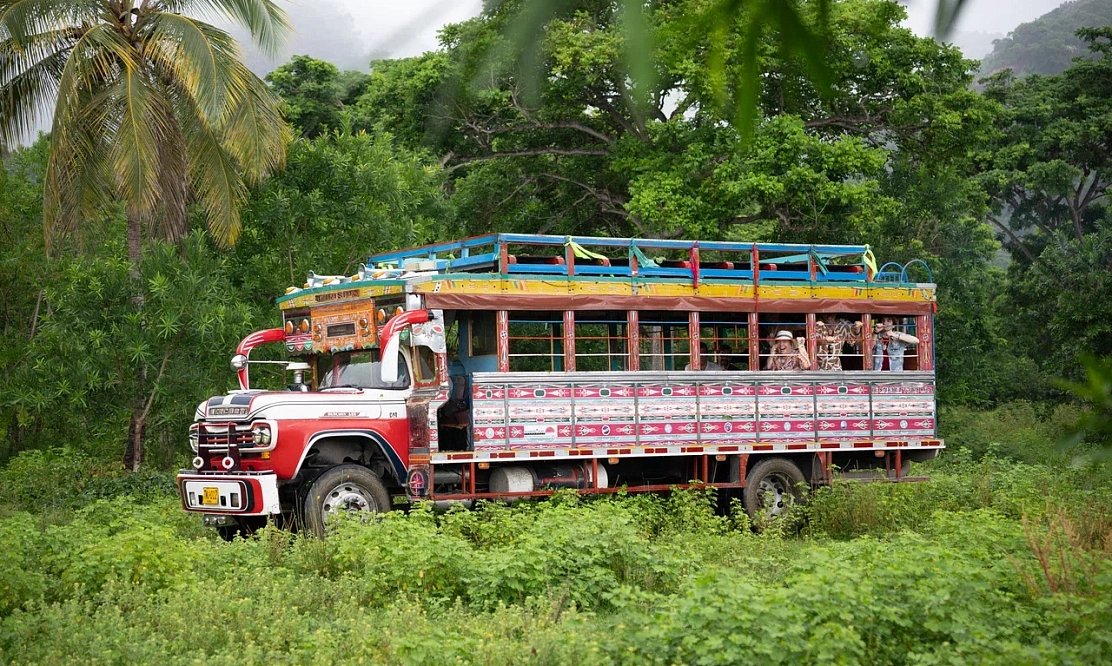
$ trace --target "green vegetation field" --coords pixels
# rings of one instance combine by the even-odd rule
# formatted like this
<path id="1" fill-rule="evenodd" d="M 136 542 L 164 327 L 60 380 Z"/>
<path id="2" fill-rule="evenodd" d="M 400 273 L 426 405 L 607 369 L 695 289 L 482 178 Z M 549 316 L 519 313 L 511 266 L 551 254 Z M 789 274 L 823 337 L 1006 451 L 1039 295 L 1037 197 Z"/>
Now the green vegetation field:
<path id="1" fill-rule="evenodd" d="M 182 664 L 707 664 L 991 664 L 1106 663 L 1112 660 L 1112 478 L 1105 467 L 1058 453 L 1054 433 L 1076 416 L 1067 410 L 1041 415 L 1022 403 L 984 414 L 956 409 L 942 415 L 951 447 L 940 460 L 917 468 L 933 477 L 929 484 L 842 484 L 811 495 L 800 534 L 775 528 L 756 535 L 736 510 L 722 516 L 712 492 L 587 500 L 564 494 L 551 501 L 436 513 L 423 509 L 392 513 L 380 521 L 343 523 L 328 541 L 299 538 L 271 528 L 251 539 L 225 543 L 177 508 L 168 476 L 90 471 L 90 460 L 64 451 L 24 453 L 0 473 L 0 544 L 0 659 L 9 663 Z"/>

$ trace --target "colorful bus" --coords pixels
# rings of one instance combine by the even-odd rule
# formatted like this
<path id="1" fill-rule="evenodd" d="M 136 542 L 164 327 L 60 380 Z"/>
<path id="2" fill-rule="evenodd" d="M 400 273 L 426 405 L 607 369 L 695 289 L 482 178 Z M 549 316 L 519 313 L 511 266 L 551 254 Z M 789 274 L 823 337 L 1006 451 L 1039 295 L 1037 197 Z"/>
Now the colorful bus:
<path id="1" fill-rule="evenodd" d="M 372 255 L 354 276 L 311 276 L 278 299 L 284 326 L 245 337 L 232 361 L 242 388 L 200 404 L 189 436 L 197 458 L 178 476 L 183 507 L 216 523 L 247 528 L 267 516 L 295 517 L 320 534 L 329 515 L 343 510 L 386 511 L 402 500 L 458 501 L 543 497 L 565 487 L 588 493 L 662 491 L 697 483 L 739 494 L 751 515 L 775 515 L 794 500 L 801 484 L 827 485 L 836 475 L 907 482 L 910 462 L 933 458 L 943 446 L 936 428 L 933 328 L 935 289 L 925 265 L 877 267 L 869 247 L 496 234 Z M 295 382 L 284 391 L 260 391 L 249 386 L 250 350 L 265 342 L 285 345 Z"/>

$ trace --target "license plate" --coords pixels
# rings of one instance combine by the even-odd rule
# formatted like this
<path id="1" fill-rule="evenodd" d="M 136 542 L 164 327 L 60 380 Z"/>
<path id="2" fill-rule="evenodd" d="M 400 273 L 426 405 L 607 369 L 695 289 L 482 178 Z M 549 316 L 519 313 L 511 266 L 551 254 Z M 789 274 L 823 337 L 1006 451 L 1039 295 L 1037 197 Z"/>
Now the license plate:
<path id="1" fill-rule="evenodd" d="M 219 497 L 218 488 L 214 487 L 203 487 L 202 505 L 217 505 L 219 502 Z"/>

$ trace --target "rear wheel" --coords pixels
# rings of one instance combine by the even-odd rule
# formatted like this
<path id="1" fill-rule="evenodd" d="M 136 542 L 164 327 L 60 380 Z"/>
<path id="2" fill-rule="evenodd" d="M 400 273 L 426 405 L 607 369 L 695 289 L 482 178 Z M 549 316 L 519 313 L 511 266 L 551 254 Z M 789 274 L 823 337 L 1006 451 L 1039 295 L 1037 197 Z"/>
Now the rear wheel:
<path id="1" fill-rule="evenodd" d="M 804 475 L 795 463 L 785 458 L 767 458 L 757 463 L 749 472 L 743 495 L 744 508 L 753 522 L 759 525 L 785 514 L 791 506 L 802 499 L 800 484 L 805 482 Z"/>
<path id="2" fill-rule="evenodd" d="M 326 530 L 326 522 L 331 515 L 362 512 L 371 513 L 384 513 L 390 509 L 390 497 L 380 478 L 365 467 L 353 464 L 344 464 L 328 470 L 315 479 L 304 499 L 303 514 L 306 527 L 318 537 L 324 537 Z"/>

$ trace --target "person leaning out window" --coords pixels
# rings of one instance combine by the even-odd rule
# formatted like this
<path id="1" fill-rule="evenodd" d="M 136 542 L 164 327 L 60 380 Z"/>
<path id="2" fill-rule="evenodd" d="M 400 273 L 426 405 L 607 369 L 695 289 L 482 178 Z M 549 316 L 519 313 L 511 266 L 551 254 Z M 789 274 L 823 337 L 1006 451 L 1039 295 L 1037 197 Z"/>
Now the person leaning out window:
<path id="1" fill-rule="evenodd" d="M 806 342 L 804 338 L 793 338 L 791 332 L 786 330 L 779 330 L 773 342 L 771 352 L 766 362 L 765 369 L 775 371 L 797 371 L 809 368 L 811 364 L 806 348 Z"/>

